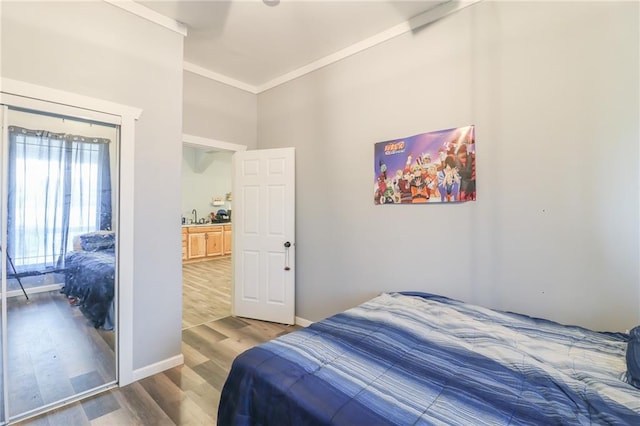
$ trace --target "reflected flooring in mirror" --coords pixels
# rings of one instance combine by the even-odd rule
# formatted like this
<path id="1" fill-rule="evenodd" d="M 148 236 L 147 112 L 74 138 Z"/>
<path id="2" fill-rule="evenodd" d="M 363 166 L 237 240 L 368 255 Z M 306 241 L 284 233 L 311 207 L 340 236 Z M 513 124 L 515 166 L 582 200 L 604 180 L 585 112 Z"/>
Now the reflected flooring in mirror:
<path id="1" fill-rule="evenodd" d="M 9 401 L 10 415 L 14 416 L 26 412 L 116 380 L 116 370 L 114 350 L 115 337 L 113 332 L 94 328 L 84 316 L 78 307 L 70 305 L 66 296 L 57 291 L 30 294 L 29 300 L 22 296 L 9 298 L 7 302 L 7 317 Z"/>
<path id="2" fill-rule="evenodd" d="M 183 317 L 182 350 L 185 360 L 184 364 L 121 388 L 112 389 L 85 400 L 20 423 L 28 426 L 87 425 L 145 425 L 212 425 L 216 423 L 220 393 L 234 358 L 247 349 L 299 328 L 295 326 L 289 326 L 230 316 L 231 257 L 223 258 L 183 265 Z"/>

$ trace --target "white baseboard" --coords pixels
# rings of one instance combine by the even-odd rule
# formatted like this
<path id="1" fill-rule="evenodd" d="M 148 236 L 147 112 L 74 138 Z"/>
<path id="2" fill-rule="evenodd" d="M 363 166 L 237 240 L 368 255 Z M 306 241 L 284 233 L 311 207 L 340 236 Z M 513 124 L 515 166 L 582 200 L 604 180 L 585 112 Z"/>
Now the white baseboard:
<path id="1" fill-rule="evenodd" d="M 137 381 L 153 375 L 164 371 L 177 366 L 184 364 L 184 358 L 183 354 L 175 356 L 153 364 L 137 369 L 133 371 L 133 381 Z"/>
<path id="2" fill-rule="evenodd" d="M 49 284 L 45 285 L 33 287 L 29 287 L 25 288 L 27 295 L 30 295 L 44 292 L 57 291 L 61 289 L 65 284 Z M 21 290 L 11 290 L 7 291 L 7 298 L 18 297 L 24 297 L 24 292 L 20 289 Z"/>
<path id="3" fill-rule="evenodd" d="M 306 319 L 299 317 L 295 317 L 295 324 L 303 327 L 307 327 L 313 323 L 313 321 L 310 321 Z"/>

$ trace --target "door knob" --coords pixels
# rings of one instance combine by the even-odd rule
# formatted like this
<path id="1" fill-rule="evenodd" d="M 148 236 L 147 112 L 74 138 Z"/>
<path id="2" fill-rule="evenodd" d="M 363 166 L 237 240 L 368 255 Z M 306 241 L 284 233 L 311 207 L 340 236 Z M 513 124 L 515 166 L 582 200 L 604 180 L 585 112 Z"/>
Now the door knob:
<path id="1" fill-rule="evenodd" d="M 291 243 L 288 241 L 284 243 L 284 246 L 286 250 L 285 257 L 285 264 L 284 269 L 285 271 L 289 271 L 290 270 L 289 261 L 289 248 L 291 247 Z"/>

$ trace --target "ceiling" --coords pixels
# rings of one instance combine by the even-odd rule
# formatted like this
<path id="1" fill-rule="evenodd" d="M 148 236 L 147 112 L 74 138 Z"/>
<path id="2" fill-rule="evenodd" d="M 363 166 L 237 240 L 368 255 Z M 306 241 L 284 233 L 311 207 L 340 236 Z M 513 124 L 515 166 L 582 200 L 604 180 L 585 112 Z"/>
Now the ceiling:
<path id="1" fill-rule="evenodd" d="M 257 88 L 264 87 L 286 75 L 323 59 L 337 57 L 336 53 L 393 28 L 447 0 L 415 0 L 411 1 L 391 0 L 282 0 L 275 6 L 266 5 L 262 0 L 186 0 L 172 1 L 160 0 L 144 1 L 138 0 L 140 4 L 186 25 L 188 33 L 184 45 L 184 62 L 245 86 Z"/>

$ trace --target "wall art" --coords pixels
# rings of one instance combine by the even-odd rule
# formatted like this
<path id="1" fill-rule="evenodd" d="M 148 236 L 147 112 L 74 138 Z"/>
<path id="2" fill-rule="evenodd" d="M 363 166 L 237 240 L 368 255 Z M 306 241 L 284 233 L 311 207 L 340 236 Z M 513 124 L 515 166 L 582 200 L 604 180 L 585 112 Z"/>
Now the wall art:
<path id="1" fill-rule="evenodd" d="M 476 158 L 474 125 L 424 133 L 404 138 L 376 143 L 374 149 L 374 204 L 405 204 L 450 203 L 476 200 Z"/>

